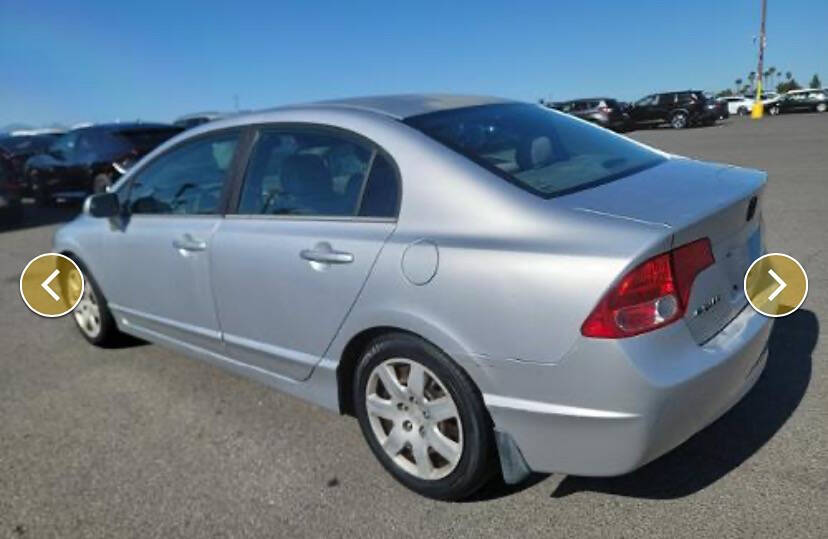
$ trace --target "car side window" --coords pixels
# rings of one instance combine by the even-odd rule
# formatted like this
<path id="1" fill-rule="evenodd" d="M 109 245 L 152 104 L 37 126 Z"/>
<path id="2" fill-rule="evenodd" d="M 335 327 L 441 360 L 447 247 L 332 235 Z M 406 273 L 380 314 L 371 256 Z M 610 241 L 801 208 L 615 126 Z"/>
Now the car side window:
<path id="1" fill-rule="evenodd" d="M 213 214 L 218 211 L 222 192 L 228 177 L 239 136 L 238 132 L 224 132 L 181 144 L 151 162 L 132 179 L 127 204 L 129 212 L 135 214 Z"/>
<path id="2" fill-rule="evenodd" d="M 396 171 L 390 160 L 380 153 L 376 153 L 364 190 L 358 215 L 367 217 L 390 218 L 396 217 L 399 197 L 399 183 Z"/>
<path id="3" fill-rule="evenodd" d="M 49 151 L 58 155 L 64 158 L 68 158 L 72 156 L 75 148 L 76 142 L 78 138 L 78 132 L 70 132 L 61 137 L 50 146 Z"/>
<path id="4" fill-rule="evenodd" d="M 636 102 L 636 106 L 641 107 L 651 106 L 657 103 L 657 96 L 651 95 L 643 98 Z"/>
<path id="5" fill-rule="evenodd" d="M 360 197 L 374 154 L 374 149 L 338 134 L 297 129 L 264 131 L 260 136 L 248 165 L 242 189 L 238 210 L 239 214 L 258 215 L 356 216 Z"/>

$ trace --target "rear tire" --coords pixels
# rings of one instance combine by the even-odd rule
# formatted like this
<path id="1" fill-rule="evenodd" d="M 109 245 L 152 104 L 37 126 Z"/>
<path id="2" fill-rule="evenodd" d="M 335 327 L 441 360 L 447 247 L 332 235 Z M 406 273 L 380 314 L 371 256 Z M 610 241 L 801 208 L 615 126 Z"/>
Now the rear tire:
<path id="1" fill-rule="evenodd" d="M 675 129 L 682 129 L 687 127 L 688 123 L 688 118 L 686 114 L 682 112 L 675 112 L 671 118 L 670 123 L 671 127 Z"/>
<path id="2" fill-rule="evenodd" d="M 72 316 L 78 329 L 83 337 L 90 343 L 96 346 L 104 347 L 115 344 L 123 338 L 123 334 L 119 332 L 106 300 L 95 280 L 79 260 L 75 260 L 83 274 L 84 284 L 83 294 L 79 303 L 72 312 Z M 70 274 L 62 284 L 67 290 L 80 287 L 80 283 L 70 281 L 73 274 Z"/>
<path id="3" fill-rule="evenodd" d="M 364 436 L 373 453 L 390 474 L 406 487 L 426 497 L 444 500 L 460 500 L 468 497 L 485 485 L 498 470 L 492 423 L 474 383 L 464 371 L 436 347 L 412 335 L 401 333 L 390 333 L 372 341 L 362 356 L 356 369 L 353 398 L 355 412 Z"/>
<path id="4" fill-rule="evenodd" d="M 742 106 L 738 108 L 737 113 L 740 116 L 745 116 L 747 115 L 749 111 L 748 111 L 747 107 Z"/>

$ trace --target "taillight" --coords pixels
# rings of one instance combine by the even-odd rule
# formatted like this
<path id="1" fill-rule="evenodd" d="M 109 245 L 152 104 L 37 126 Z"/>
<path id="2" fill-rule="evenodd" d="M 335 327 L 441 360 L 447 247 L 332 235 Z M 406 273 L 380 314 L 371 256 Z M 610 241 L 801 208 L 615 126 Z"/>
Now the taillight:
<path id="1" fill-rule="evenodd" d="M 633 336 L 665 326 L 679 319 L 684 315 L 693 282 L 700 272 L 714 263 L 712 251 L 709 239 L 703 238 L 649 259 L 627 273 L 601 300 L 581 326 L 581 335 L 598 338 L 620 338 Z"/>

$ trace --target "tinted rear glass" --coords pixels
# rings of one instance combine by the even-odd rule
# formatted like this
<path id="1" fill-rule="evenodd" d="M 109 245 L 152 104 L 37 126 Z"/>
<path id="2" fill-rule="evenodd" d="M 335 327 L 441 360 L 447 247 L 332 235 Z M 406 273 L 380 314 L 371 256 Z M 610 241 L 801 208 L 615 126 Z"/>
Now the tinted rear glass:
<path id="1" fill-rule="evenodd" d="M 605 131 L 568 116 L 535 105 L 517 103 L 479 106 L 432 113 L 408 118 L 405 122 L 521 188 L 540 196 L 548 198 L 576 191 L 618 179 L 661 163 L 666 159 L 657 153 L 620 136 Z"/>

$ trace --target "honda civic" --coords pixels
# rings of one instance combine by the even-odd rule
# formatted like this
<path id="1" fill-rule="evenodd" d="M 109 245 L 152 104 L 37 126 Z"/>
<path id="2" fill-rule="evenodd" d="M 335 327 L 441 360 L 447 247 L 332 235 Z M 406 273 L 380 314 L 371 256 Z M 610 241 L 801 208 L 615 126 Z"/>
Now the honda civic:
<path id="1" fill-rule="evenodd" d="M 84 293 L 72 315 L 86 340 L 104 346 L 123 333 L 167 346 L 340 413 L 355 415 L 372 453 L 397 480 L 422 495 L 442 499 L 466 498 L 498 474 L 515 483 L 534 471 L 608 477 L 629 472 L 671 450 L 727 411 L 752 387 L 765 366 L 771 321 L 750 308 L 741 288 L 745 270 L 763 251 L 762 202 L 766 176 L 763 172 L 670 155 L 546 107 L 496 98 L 444 95 L 400 95 L 296 105 L 220 119 L 180 133 L 140 160 L 108 191 L 87 198 L 82 215 L 55 232 L 54 250 L 75 259 L 85 276 L 64 284 Z"/>

